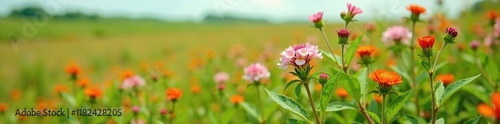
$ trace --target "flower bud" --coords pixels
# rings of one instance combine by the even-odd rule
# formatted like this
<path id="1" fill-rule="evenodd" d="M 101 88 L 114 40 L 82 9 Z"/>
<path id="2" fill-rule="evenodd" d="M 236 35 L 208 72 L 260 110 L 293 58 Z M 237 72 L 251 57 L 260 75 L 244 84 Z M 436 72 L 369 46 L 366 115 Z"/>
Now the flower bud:
<path id="1" fill-rule="evenodd" d="M 324 73 L 322 73 L 319 75 L 319 79 L 318 82 L 323 85 L 327 83 L 329 78 L 328 74 Z"/>
<path id="2" fill-rule="evenodd" d="M 341 44 L 345 45 L 348 44 L 348 39 L 350 35 L 350 34 L 349 30 L 348 30 L 344 28 L 344 29 L 337 30 L 337 32 L 339 39 L 338 43 Z"/>
<path id="3" fill-rule="evenodd" d="M 452 44 L 455 43 L 454 40 L 458 34 L 458 32 L 455 28 L 451 27 L 447 27 L 446 29 L 446 33 L 445 31 L 446 35 L 444 37 L 445 42 L 448 43 Z"/>
<path id="4" fill-rule="evenodd" d="M 480 44 L 479 41 L 475 40 L 471 42 L 470 45 L 471 49 L 475 51 L 477 50 Z"/>
<path id="5" fill-rule="evenodd" d="M 134 113 L 138 113 L 140 111 L 140 107 L 136 106 L 133 106 L 132 109 L 133 114 Z"/>

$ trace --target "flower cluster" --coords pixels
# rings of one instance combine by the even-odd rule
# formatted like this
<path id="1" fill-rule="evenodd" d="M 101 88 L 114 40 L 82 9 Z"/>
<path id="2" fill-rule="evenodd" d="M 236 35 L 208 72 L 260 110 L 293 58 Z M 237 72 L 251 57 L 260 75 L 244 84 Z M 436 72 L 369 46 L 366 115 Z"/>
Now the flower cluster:
<path id="1" fill-rule="evenodd" d="M 123 82 L 121 86 L 122 89 L 125 89 L 136 88 L 145 86 L 145 80 L 140 76 L 136 75 L 134 76 L 133 76 L 126 78 Z"/>
<path id="2" fill-rule="evenodd" d="M 266 79 L 270 77 L 270 73 L 267 68 L 263 65 L 259 63 L 254 63 L 244 69 L 244 73 L 243 78 L 244 79 L 251 83 L 258 82 L 262 79 Z"/>
<path id="3" fill-rule="evenodd" d="M 296 68 L 302 68 L 305 66 L 309 66 L 309 62 L 314 58 L 318 58 L 322 59 L 322 55 L 319 51 L 317 46 L 312 45 L 308 43 L 304 44 L 303 44 L 292 46 L 294 47 L 291 46 L 281 53 L 280 63 L 277 64 L 280 68 L 285 69 L 290 65 L 295 67 Z"/>

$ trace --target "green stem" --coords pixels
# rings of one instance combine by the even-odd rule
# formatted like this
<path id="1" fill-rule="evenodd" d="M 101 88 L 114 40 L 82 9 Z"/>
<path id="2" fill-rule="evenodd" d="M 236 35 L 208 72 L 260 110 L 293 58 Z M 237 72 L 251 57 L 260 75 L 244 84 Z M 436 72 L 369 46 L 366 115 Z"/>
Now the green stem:
<path id="1" fill-rule="evenodd" d="M 431 115 L 431 124 L 435 124 L 436 118 L 436 114 L 437 110 L 436 112 L 435 97 L 434 92 L 433 77 L 434 71 L 432 69 L 428 72 L 429 76 L 430 85 L 431 93 L 431 112 L 432 110 Z M 429 56 L 427 59 L 428 63 L 432 62 L 431 61 Z"/>
<path id="2" fill-rule="evenodd" d="M 261 98 L 260 95 L 260 91 L 258 87 L 259 86 L 256 82 L 256 88 L 258 100 L 259 103 L 258 104 L 259 110 L 260 108 L 261 118 L 262 119 L 261 122 L 262 120 L 261 124 L 265 124 L 264 113 L 264 111 Z"/>
<path id="3" fill-rule="evenodd" d="M 382 96 L 382 101 L 383 99 L 382 104 L 382 116 L 381 121 L 382 119 L 382 124 L 386 124 L 387 123 L 386 116 L 386 94 L 385 94 L 383 95 Z"/>
<path id="4" fill-rule="evenodd" d="M 323 29 L 321 28 L 319 28 L 320 31 L 329 49 L 333 57 L 337 63 L 335 64 L 338 65 L 338 61 L 336 57 L 332 48 L 331 49 L 331 45 L 330 45 L 328 40 L 325 34 Z M 339 66 L 340 68 L 340 65 Z"/>
<path id="5" fill-rule="evenodd" d="M 222 99 L 223 95 L 222 91 L 219 90 L 219 114 L 218 112 L 219 116 L 218 114 L 219 119 L 219 123 L 223 123 L 222 120 L 222 102 L 223 104 Z"/>
<path id="6" fill-rule="evenodd" d="M 361 103 L 362 102 L 356 101 L 358 105 L 359 109 L 360 107 L 360 112 L 363 116 L 368 122 L 370 124 L 374 124 L 374 123 L 370 116 L 367 114 L 366 109 Z"/>
<path id="7" fill-rule="evenodd" d="M 312 99 L 311 93 L 310 92 L 309 83 L 305 82 L 307 83 L 303 83 L 306 89 L 310 104 L 312 109 L 317 123 L 321 124 L 320 118 L 319 120 L 314 104 L 314 103 Z"/>
<path id="8" fill-rule="evenodd" d="M 176 102 L 172 102 L 172 106 L 170 114 L 172 115 L 170 116 L 174 115 L 175 103 Z M 170 120 L 170 124 L 173 124 L 173 121 L 175 117 L 170 117 L 169 122 Z"/>
<path id="9" fill-rule="evenodd" d="M 348 74 L 347 70 L 347 66 L 345 61 L 345 57 L 344 53 L 345 49 L 345 45 L 343 44 L 341 45 L 341 49 L 342 55 L 341 53 L 342 61 L 342 69 L 344 72 L 344 73 Z"/>
<path id="10" fill-rule="evenodd" d="M 412 24 L 412 35 L 410 45 L 410 50 L 411 56 L 410 63 L 411 63 L 409 71 L 410 71 L 411 75 L 411 80 L 414 90 L 415 88 L 418 92 L 418 88 L 416 82 L 415 67 L 415 61 L 414 63 L 415 55 L 415 29 L 416 21 L 413 21 Z M 418 94 L 416 94 L 417 96 L 415 99 L 414 103 L 416 107 L 416 112 L 418 116 L 420 112 L 420 108 L 418 103 L 419 99 Z"/>
<path id="11" fill-rule="evenodd" d="M 439 59 L 441 55 L 444 50 L 444 49 L 447 44 L 448 43 L 443 43 L 445 44 L 441 47 L 440 51 L 437 56 L 431 69 L 433 72 L 435 70 L 436 64 L 437 64 Z"/>

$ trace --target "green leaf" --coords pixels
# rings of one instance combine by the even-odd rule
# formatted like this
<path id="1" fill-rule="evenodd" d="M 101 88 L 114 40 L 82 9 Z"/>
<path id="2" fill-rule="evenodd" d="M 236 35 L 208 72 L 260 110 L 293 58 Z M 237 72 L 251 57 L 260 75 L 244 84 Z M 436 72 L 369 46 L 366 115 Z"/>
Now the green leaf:
<path id="1" fill-rule="evenodd" d="M 440 118 L 438 119 L 437 119 L 435 123 L 438 124 L 445 124 L 445 122 L 444 118 Z"/>
<path id="2" fill-rule="evenodd" d="M 379 116 L 376 114 L 370 111 L 367 111 L 368 114 L 377 124 L 381 122 L 379 121 L 381 121 Z"/>
<path id="3" fill-rule="evenodd" d="M 486 56 L 486 61 L 484 63 L 484 68 L 488 74 L 489 74 L 491 79 L 495 81 L 499 78 L 499 72 L 500 68 L 498 68 L 498 62 L 496 62 L 492 59 Z"/>
<path id="4" fill-rule="evenodd" d="M 356 106 L 349 103 L 343 102 L 332 102 L 330 103 L 329 103 L 326 109 L 327 112 L 341 111 L 344 110 L 357 110 L 357 107 Z"/>
<path id="5" fill-rule="evenodd" d="M 69 103 L 72 107 L 75 107 L 76 105 L 76 101 L 74 97 L 73 96 L 63 92 L 61 93 L 60 93 L 64 100 Z"/>
<path id="6" fill-rule="evenodd" d="M 296 79 L 294 80 L 293 80 L 287 83 L 287 85 L 286 85 L 284 90 L 285 92 L 287 88 L 294 83 L 299 82 L 301 81 L 297 79 Z"/>
<path id="7" fill-rule="evenodd" d="M 394 71 L 399 74 L 404 78 L 409 81 L 410 81 L 412 80 L 410 76 L 407 72 L 408 71 L 404 70 L 405 69 L 398 66 L 391 66 L 390 68 Z"/>
<path id="8" fill-rule="evenodd" d="M 334 73 L 332 74 L 339 74 L 338 81 L 346 90 L 349 94 L 352 97 L 357 101 L 361 100 L 360 99 L 360 84 L 357 78 L 354 77 L 346 74 L 342 72 L 331 67 L 330 66 L 330 70 Z"/>
<path id="9" fill-rule="evenodd" d="M 301 121 L 302 120 L 292 119 L 288 119 L 288 123 L 291 124 L 307 124 L 307 122 Z"/>
<path id="10" fill-rule="evenodd" d="M 412 89 L 401 95 L 397 97 L 388 103 L 386 107 L 386 116 L 387 114 L 386 120 L 391 120 L 401 109 L 406 103 L 410 97 L 411 95 L 410 96 L 411 92 L 415 89 L 412 88 Z"/>
<path id="11" fill-rule="evenodd" d="M 327 83 L 323 86 L 320 97 L 320 106 L 321 112 L 325 112 L 326 109 L 329 101 L 330 101 L 331 97 L 332 97 L 335 85 L 336 85 L 338 74 L 336 74 L 336 75 L 329 79 Z"/>
<path id="12" fill-rule="evenodd" d="M 262 121 L 261 117 L 257 113 L 255 109 L 250 107 L 248 103 L 244 102 L 243 101 L 240 105 L 243 107 L 246 112 L 260 122 L 262 122 Z"/>
<path id="13" fill-rule="evenodd" d="M 339 67 L 341 67 L 342 63 L 340 61 L 336 61 L 336 59 L 335 58 L 340 59 L 341 59 L 341 57 L 337 55 L 335 55 L 335 57 L 334 59 L 333 56 L 331 53 L 320 49 L 320 52 L 328 59 L 338 64 Z"/>
<path id="14" fill-rule="evenodd" d="M 368 79 L 368 74 L 367 70 L 368 71 L 366 67 L 363 68 L 359 70 L 361 71 L 359 71 L 354 75 L 356 76 L 358 80 L 360 85 L 361 103 L 364 103 L 364 101 L 363 101 L 365 98 L 367 94 L 367 88 L 366 88 L 368 84 L 367 85 Z"/>
<path id="15" fill-rule="evenodd" d="M 310 122 L 307 117 L 308 117 L 308 115 L 304 108 L 297 102 L 290 98 L 286 96 L 270 91 L 266 88 L 265 89 L 265 90 L 272 100 L 282 107 L 288 110 L 302 118 L 304 120 Z"/>
<path id="16" fill-rule="evenodd" d="M 481 115 L 478 116 L 469 120 L 464 123 L 465 124 L 477 124 L 481 118 Z"/>
<path id="17" fill-rule="evenodd" d="M 467 84 L 475 79 L 481 75 L 482 74 L 478 74 L 478 75 L 464 79 L 459 80 L 453 83 L 447 87 L 446 88 L 442 97 L 438 103 L 442 104 L 445 101 L 450 97 L 463 86 Z"/>
<path id="18" fill-rule="evenodd" d="M 348 68 L 350 64 L 355 55 L 355 53 L 357 49 L 361 42 L 364 35 L 365 31 L 364 31 L 347 47 L 349 47 L 346 52 L 345 60 Z"/>
<path id="19" fill-rule="evenodd" d="M 439 106 L 439 102 L 437 101 L 441 101 L 441 99 L 444 93 L 444 87 L 443 83 L 439 80 L 434 87 L 436 89 L 434 89 L 436 101 L 435 102 L 436 105 Z"/>
<path id="20" fill-rule="evenodd" d="M 411 115 L 404 113 L 403 113 L 409 121 L 413 124 L 422 124 L 417 118 Z"/>
<path id="21" fill-rule="evenodd" d="M 484 88 L 484 87 L 478 85 L 472 84 L 470 84 L 470 85 L 466 87 L 464 87 L 460 88 L 464 91 L 468 92 L 476 97 L 483 102 L 489 102 L 492 100 L 489 97 L 489 96 L 483 94 L 487 94 Z"/>
<path id="22" fill-rule="evenodd" d="M 296 85 L 298 86 L 295 87 L 295 95 L 298 97 L 300 97 L 302 84 L 300 83 Z M 310 85 L 308 84 L 303 84 L 306 85 Z"/>
<path id="23" fill-rule="evenodd" d="M 431 68 L 429 63 L 425 61 L 421 61 L 421 64 L 428 72 L 430 69 Z"/>

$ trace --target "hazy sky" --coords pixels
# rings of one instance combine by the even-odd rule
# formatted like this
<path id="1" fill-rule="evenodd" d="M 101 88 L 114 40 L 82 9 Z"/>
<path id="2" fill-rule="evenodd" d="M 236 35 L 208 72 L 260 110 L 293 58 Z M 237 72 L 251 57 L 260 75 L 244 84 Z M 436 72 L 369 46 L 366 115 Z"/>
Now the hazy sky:
<path id="1" fill-rule="evenodd" d="M 307 16 L 320 11 L 324 11 L 326 19 L 331 21 L 340 20 L 339 16 L 339 12 L 347 10 L 346 3 L 350 2 L 364 10 L 363 14 L 359 15 L 358 19 L 362 20 L 377 17 L 398 19 L 409 14 L 405 7 L 411 4 L 418 4 L 428 8 L 428 14 L 433 12 L 438 8 L 434 0 L 0 0 L 0 16 L 7 16 L 12 10 L 28 4 L 38 4 L 51 14 L 60 14 L 69 11 L 79 11 L 90 14 L 96 14 L 107 17 L 118 16 L 126 16 L 134 18 L 151 17 L 173 20 L 192 20 L 199 21 L 203 19 L 207 12 L 212 12 L 217 15 L 232 14 L 234 15 L 251 16 L 268 19 L 274 22 L 279 22 L 291 20 L 307 20 Z M 459 11 L 479 0 L 444 0 L 445 10 L 451 17 L 457 16 Z"/>

